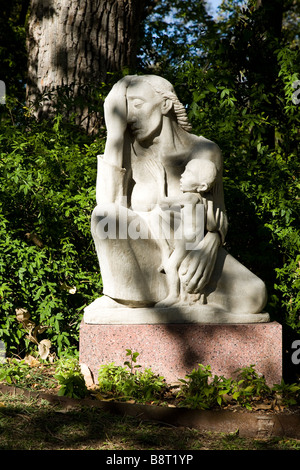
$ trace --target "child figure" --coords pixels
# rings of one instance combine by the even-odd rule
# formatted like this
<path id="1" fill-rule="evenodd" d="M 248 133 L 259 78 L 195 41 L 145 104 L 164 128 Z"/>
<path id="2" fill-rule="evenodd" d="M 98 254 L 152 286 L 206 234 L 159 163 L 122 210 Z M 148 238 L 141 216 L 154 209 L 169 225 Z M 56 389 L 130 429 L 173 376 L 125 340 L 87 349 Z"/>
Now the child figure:
<path id="1" fill-rule="evenodd" d="M 181 301 L 181 284 L 178 271 L 180 266 L 188 251 L 196 249 L 203 238 L 206 215 L 205 210 L 210 211 L 209 221 L 214 219 L 213 214 L 213 210 L 211 201 L 204 206 L 203 201 L 202 194 L 208 193 L 215 183 L 217 172 L 216 168 L 213 162 L 207 160 L 193 159 L 187 164 L 185 170 L 181 176 L 180 187 L 183 194 L 177 198 L 163 197 L 160 202 L 161 209 L 166 209 L 166 204 L 169 210 L 173 204 L 181 205 L 181 223 L 175 232 L 174 237 L 174 249 L 162 268 L 165 272 L 167 277 L 168 295 L 165 299 L 157 303 L 155 307 L 168 307 Z M 199 211 L 199 204 L 203 207 Z"/>

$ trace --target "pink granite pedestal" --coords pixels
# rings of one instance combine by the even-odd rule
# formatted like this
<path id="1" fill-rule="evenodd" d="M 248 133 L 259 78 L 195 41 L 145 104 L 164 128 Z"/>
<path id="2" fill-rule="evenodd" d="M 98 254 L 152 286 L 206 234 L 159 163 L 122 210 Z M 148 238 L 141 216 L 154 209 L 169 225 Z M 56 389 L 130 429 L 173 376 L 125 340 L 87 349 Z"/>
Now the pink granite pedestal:
<path id="1" fill-rule="evenodd" d="M 280 382 L 282 377 L 282 326 L 276 322 L 251 324 L 145 324 L 127 325 L 87 324 L 83 321 L 80 328 L 80 362 L 85 364 L 90 368 L 96 384 L 100 365 L 113 362 L 117 365 L 122 365 L 126 359 L 126 348 L 139 353 L 137 363 L 144 367 L 150 367 L 152 371 L 165 377 L 168 383 L 176 382 L 197 367 L 199 363 L 211 366 L 212 375 L 234 377 L 237 369 L 255 364 L 255 370 L 265 376 L 267 383 L 271 386 Z"/>

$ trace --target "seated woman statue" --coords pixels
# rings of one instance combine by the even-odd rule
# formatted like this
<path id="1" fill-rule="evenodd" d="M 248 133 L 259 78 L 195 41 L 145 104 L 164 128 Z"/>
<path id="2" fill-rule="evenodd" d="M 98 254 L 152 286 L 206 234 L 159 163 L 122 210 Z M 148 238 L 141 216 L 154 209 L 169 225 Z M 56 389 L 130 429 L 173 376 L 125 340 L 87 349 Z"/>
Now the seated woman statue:
<path id="1" fill-rule="evenodd" d="M 139 307 L 170 308 L 169 304 L 164 305 L 163 300 L 168 298 L 170 285 L 164 268 L 175 249 L 175 236 L 179 210 L 170 206 L 168 210 L 162 206 L 162 194 L 171 201 L 176 200 L 181 208 L 185 203 L 185 194 L 179 181 L 189 161 L 212 162 L 215 169 L 214 183 L 208 193 L 203 192 L 203 236 L 192 248 L 187 245 L 176 266 L 178 281 L 188 295 L 180 297 L 180 305 L 187 303 L 196 307 L 205 304 L 224 312 L 253 314 L 261 312 L 267 302 L 266 289 L 264 283 L 228 253 L 223 247 L 227 231 L 227 220 L 224 201 L 222 176 L 223 168 L 221 151 L 215 143 L 203 137 L 192 134 L 184 106 L 180 103 L 171 84 L 161 77 L 153 75 L 127 76 L 116 83 L 105 100 L 104 106 L 107 137 L 104 155 L 98 157 L 98 168 L 96 188 L 97 205 L 93 211 L 91 226 L 103 282 L 103 296 L 96 300 L 98 307 Z"/>

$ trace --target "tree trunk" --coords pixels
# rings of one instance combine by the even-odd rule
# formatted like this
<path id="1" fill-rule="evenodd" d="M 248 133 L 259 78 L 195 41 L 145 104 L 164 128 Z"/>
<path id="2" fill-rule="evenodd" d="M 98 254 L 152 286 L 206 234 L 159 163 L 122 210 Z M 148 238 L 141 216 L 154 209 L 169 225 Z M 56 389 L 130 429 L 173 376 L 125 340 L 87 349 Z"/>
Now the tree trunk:
<path id="1" fill-rule="evenodd" d="M 120 71 L 125 67 L 133 68 L 135 64 L 139 26 L 145 7 L 146 0 L 31 0 L 31 11 L 29 20 L 27 41 L 28 57 L 27 105 L 32 106 L 38 118 L 49 117 L 53 112 L 55 100 L 53 92 L 64 87 L 69 89 L 75 102 L 78 97 L 82 96 L 82 90 L 90 86 L 96 86 L 105 81 L 108 72 Z M 88 111 L 86 101 L 80 104 L 80 100 L 77 100 L 76 113 L 79 120 L 86 129 L 91 130 L 96 124 L 97 116 L 92 116 Z"/>

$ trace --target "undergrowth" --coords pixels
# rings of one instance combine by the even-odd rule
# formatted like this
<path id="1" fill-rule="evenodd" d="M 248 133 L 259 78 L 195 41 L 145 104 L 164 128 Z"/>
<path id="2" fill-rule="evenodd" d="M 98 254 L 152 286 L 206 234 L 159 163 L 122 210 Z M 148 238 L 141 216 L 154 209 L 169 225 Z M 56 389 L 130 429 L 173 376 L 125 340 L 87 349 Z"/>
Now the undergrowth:
<path id="1" fill-rule="evenodd" d="M 176 384 L 169 385 L 162 376 L 156 374 L 149 368 L 143 368 L 136 362 L 139 353 L 126 349 L 126 359 L 123 365 L 112 363 L 101 365 L 98 372 L 98 383 L 91 388 L 87 386 L 77 357 L 65 357 L 52 364 L 36 359 L 26 360 L 8 359 L 0 365 L 0 382 L 27 389 L 46 390 L 57 387 L 57 395 L 80 399 L 90 396 L 103 400 L 126 401 L 164 405 L 168 405 L 193 409 L 207 409 L 222 408 L 235 405 L 251 410 L 260 399 L 284 408 L 300 405 L 300 385 L 296 383 L 288 384 L 282 380 L 280 384 L 276 384 L 271 387 L 267 384 L 264 376 L 256 372 L 254 364 L 237 370 L 235 378 L 228 378 L 212 374 L 210 365 L 200 365 Z"/>

